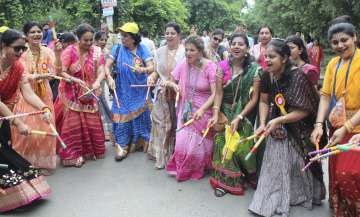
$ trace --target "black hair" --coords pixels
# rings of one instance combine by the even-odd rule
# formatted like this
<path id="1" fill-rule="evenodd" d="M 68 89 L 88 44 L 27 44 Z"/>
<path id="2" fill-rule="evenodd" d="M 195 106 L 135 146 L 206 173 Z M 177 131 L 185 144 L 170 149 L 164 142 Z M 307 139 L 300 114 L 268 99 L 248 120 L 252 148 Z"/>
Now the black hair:
<path id="1" fill-rule="evenodd" d="M 97 41 L 99 41 L 103 36 L 107 36 L 107 34 L 105 32 L 101 31 L 97 32 L 96 32 L 94 36 L 94 40 Z"/>
<path id="2" fill-rule="evenodd" d="M 352 20 L 350 16 L 348 15 L 341 15 L 343 16 L 339 16 L 330 21 L 330 25 L 332 25 L 340 23 L 352 23 Z"/>
<path id="3" fill-rule="evenodd" d="M 298 48 L 302 50 L 300 57 L 304 62 L 309 63 L 309 58 L 307 52 L 307 50 L 302 39 L 299 37 L 295 35 L 294 35 L 287 37 L 285 43 L 291 43 L 295 44 Z"/>
<path id="4" fill-rule="evenodd" d="M 332 36 L 335 34 L 340 33 L 344 33 L 352 37 L 354 37 L 356 34 L 356 30 L 354 26 L 350 23 L 338 23 L 331 26 L 330 27 L 328 31 L 328 39 L 331 40 Z"/>
<path id="5" fill-rule="evenodd" d="M 257 33 L 259 34 L 262 29 L 265 28 L 266 28 L 270 31 L 271 35 L 274 35 L 274 32 L 273 31 L 269 26 L 265 25 L 263 26 L 262 26 L 258 29 Z"/>
<path id="6" fill-rule="evenodd" d="M 211 35 L 213 36 L 216 35 L 221 35 L 223 39 L 225 34 L 224 31 L 221 29 L 215 29 L 212 33 Z"/>
<path id="7" fill-rule="evenodd" d="M 229 38 L 229 43 L 231 47 L 231 44 L 234 39 L 239 37 L 243 39 L 248 49 L 249 48 L 250 48 L 248 37 L 245 34 L 236 32 L 237 33 L 233 33 Z M 252 56 L 248 53 L 245 56 L 242 67 L 243 67 L 244 72 L 246 73 L 251 64 L 254 60 Z"/>
<path id="8" fill-rule="evenodd" d="M 30 21 L 26 23 L 25 23 L 23 27 L 23 31 L 25 35 L 29 35 L 28 34 L 32 27 L 33 28 L 35 26 L 37 26 L 42 32 L 42 27 L 38 22 Z"/>
<path id="9" fill-rule="evenodd" d="M 207 55 L 205 51 L 205 47 L 204 42 L 200 36 L 190 36 L 185 40 L 185 44 L 193 44 L 203 55 L 203 56 L 207 58 Z"/>
<path id="10" fill-rule="evenodd" d="M 82 24 L 78 26 L 75 32 L 75 33 L 79 40 L 80 40 L 83 35 L 88 32 L 90 32 L 94 34 L 95 32 L 92 26 L 88 24 L 84 23 L 86 24 Z"/>
<path id="11" fill-rule="evenodd" d="M 144 37 L 148 37 L 149 35 L 148 31 L 144 29 L 140 31 L 140 35 Z"/>
<path id="12" fill-rule="evenodd" d="M 272 39 L 269 43 L 267 47 L 268 50 L 271 46 L 275 51 L 275 52 L 281 56 L 283 58 L 287 58 L 287 60 L 285 64 L 285 71 L 286 71 L 290 70 L 293 65 L 293 64 L 290 60 L 291 51 L 289 47 L 285 42 L 284 40 L 280 39 Z"/>
<path id="13" fill-rule="evenodd" d="M 71 32 L 66 32 L 62 34 L 59 38 L 60 41 L 64 43 L 69 43 L 73 42 L 73 43 L 77 41 L 75 34 Z"/>
<path id="14" fill-rule="evenodd" d="M 168 28 L 173 27 L 171 28 L 175 28 L 174 29 L 179 35 L 181 33 L 181 29 L 179 25 L 175 22 L 172 21 L 172 22 L 167 23 L 165 26 L 165 30 Z"/>
<path id="15" fill-rule="evenodd" d="M 130 36 L 134 41 L 134 45 L 136 46 L 140 44 L 141 40 L 141 35 L 140 34 L 136 34 L 128 32 L 126 33 L 130 35 Z"/>
<path id="16" fill-rule="evenodd" d="M 16 30 L 12 29 L 8 29 L 8 30 L 0 34 L 0 47 L 1 49 L 4 43 L 5 46 L 9 46 L 17 40 L 25 37 L 24 36 L 24 35 L 20 32 Z"/>

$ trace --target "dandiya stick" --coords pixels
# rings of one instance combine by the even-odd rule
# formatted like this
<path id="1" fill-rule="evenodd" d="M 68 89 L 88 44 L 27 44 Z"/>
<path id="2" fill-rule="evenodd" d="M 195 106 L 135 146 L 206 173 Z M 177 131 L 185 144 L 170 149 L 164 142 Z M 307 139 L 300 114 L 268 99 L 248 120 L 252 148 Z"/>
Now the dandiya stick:
<path id="1" fill-rule="evenodd" d="M 95 89 L 91 89 L 89 90 L 77 98 L 79 99 L 89 94 L 94 91 L 95 91 Z"/>
<path id="2" fill-rule="evenodd" d="M 249 160 L 253 153 L 254 154 L 257 150 L 259 146 L 260 146 L 262 142 L 266 137 L 263 133 L 259 139 L 251 150 L 247 155 L 245 158 L 246 161 Z"/>
<path id="3" fill-rule="evenodd" d="M 49 74 L 49 76 L 55 79 L 59 80 L 63 80 L 67 82 L 70 82 L 72 80 L 63 77 L 51 74 Z"/>
<path id="4" fill-rule="evenodd" d="M 116 92 L 116 88 L 113 92 L 114 92 L 114 97 L 116 102 L 117 108 L 120 108 L 120 103 Z"/>
<path id="5" fill-rule="evenodd" d="M 238 143 L 239 144 L 241 144 L 250 140 L 257 138 L 258 136 L 259 135 L 255 134 L 254 135 L 247 137 L 243 139 L 240 139 Z"/>
<path id="6" fill-rule="evenodd" d="M 175 108 L 179 107 L 178 106 L 179 99 L 180 95 L 180 92 L 178 92 L 176 93 L 175 104 Z"/>
<path id="7" fill-rule="evenodd" d="M 3 169 L 8 169 L 9 166 L 6 164 L 0 164 L 0 168 Z"/>
<path id="8" fill-rule="evenodd" d="M 146 96 L 145 100 L 146 99 L 147 102 L 149 99 L 151 86 L 148 86 Z"/>
<path id="9" fill-rule="evenodd" d="M 184 124 L 184 125 L 177 129 L 176 128 L 176 132 L 180 132 L 179 131 L 193 123 L 194 119 L 191 119 Z"/>
<path id="10" fill-rule="evenodd" d="M 56 136 L 60 143 L 63 149 L 66 149 L 67 147 L 66 145 L 60 136 L 53 124 L 49 122 L 49 125 L 54 134 L 56 134 Z"/>
<path id="11" fill-rule="evenodd" d="M 57 135 L 53 133 L 49 133 L 44 131 L 32 130 L 31 129 L 31 134 L 41 135 L 46 136 L 52 136 L 56 137 Z"/>
<path id="12" fill-rule="evenodd" d="M 12 115 L 4 117 L 0 117 L 0 121 L 13 119 L 16 118 L 24 117 L 28 116 L 32 116 L 46 113 L 46 111 L 35 111 L 37 112 L 33 112 L 18 114 Z"/>
<path id="13" fill-rule="evenodd" d="M 133 88 L 142 87 L 151 87 L 162 86 L 160 85 L 154 85 L 140 84 L 133 84 L 135 85 L 131 85 L 129 86 Z"/>
<path id="14" fill-rule="evenodd" d="M 123 65 L 129 68 L 134 71 L 138 70 L 135 68 L 137 67 L 134 67 L 126 63 L 123 63 Z"/>
<path id="15" fill-rule="evenodd" d="M 333 155 L 336 155 L 342 152 L 340 150 L 336 150 L 322 155 L 320 155 L 310 159 L 310 161 L 317 161 L 317 160 L 329 157 Z"/>
<path id="16" fill-rule="evenodd" d="M 79 85 L 88 91 L 92 90 L 91 89 L 85 85 L 84 85 L 80 83 L 79 84 Z M 89 93 L 97 100 L 95 101 L 99 101 L 99 98 L 92 92 Z"/>

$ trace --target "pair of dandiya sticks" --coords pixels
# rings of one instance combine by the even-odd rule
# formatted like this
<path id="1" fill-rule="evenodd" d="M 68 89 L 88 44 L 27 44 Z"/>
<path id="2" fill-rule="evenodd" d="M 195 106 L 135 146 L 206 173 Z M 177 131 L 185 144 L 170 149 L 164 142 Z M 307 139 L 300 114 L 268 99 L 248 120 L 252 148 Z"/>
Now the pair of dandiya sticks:
<path id="1" fill-rule="evenodd" d="M 317 149 L 316 151 L 309 152 L 308 155 L 312 157 L 310 160 L 310 162 L 301 170 L 304 171 L 310 167 L 313 162 L 318 161 L 322 159 L 330 157 L 334 155 L 337 155 L 343 152 L 353 151 L 357 151 L 360 152 L 360 142 L 358 143 L 351 143 L 341 144 L 333 146 L 327 145 L 322 149 L 319 150 L 318 145 L 316 145 Z"/>
<path id="2" fill-rule="evenodd" d="M 30 134 L 35 134 L 39 135 L 52 136 L 57 137 L 63 149 L 66 149 L 67 146 L 61 138 L 59 134 L 54 126 L 51 122 L 48 122 L 51 129 L 52 133 L 48 133 L 48 132 L 34 130 L 30 131 Z M 17 114 L 4 117 L 0 117 L 0 121 L 6 120 L 10 120 L 16 118 L 32 116 L 38 115 L 46 113 L 46 111 L 34 111 L 36 112 L 31 112 L 27 113 Z"/>
<path id="3" fill-rule="evenodd" d="M 195 119 L 191 119 L 189 120 L 180 127 L 177 130 L 176 128 L 176 133 L 189 126 L 195 121 Z M 202 132 L 203 136 L 202 134 L 202 139 L 200 140 L 199 145 L 201 144 L 208 134 L 210 130 L 211 126 L 212 127 L 211 125 L 209 126 L 204 130 Z"/>
<path id="4" fill-rule="evenodd" d="M 87 90 L 87 92 L 86 92 L 77 98 L 79 99 L 89 94 L 91 94 L 98 102 L 99 100 L 99 99 L 94 92 L 97 89 L 92 88 L 94 89 L 91 89 L 85 85 L 81 85 L 80 83 L 80 87 L 81 86 Z M 115 89 L 113 92 L 114 92 L 114 96 L 117 107 L 120 108 L 120 103 Z M 114 88 L 116 89 L 116 87 Z"/>

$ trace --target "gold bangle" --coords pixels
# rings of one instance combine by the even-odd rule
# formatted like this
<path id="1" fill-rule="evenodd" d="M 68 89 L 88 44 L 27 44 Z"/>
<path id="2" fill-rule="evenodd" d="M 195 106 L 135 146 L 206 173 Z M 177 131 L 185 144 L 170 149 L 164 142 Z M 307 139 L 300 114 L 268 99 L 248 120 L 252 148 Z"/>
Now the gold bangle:
<path id="1" fill-rule="evenodd" d="M 56 69 L 62 69 L 62 65 L 58 66 L 60 65 L 57 66 L 56 64 L 54 67 Z"/>
<path id="2" fill-rule="evenodd" d="M 212 109 L 215 110 L 219 110 L 219 106 L 213 106 Z"/>

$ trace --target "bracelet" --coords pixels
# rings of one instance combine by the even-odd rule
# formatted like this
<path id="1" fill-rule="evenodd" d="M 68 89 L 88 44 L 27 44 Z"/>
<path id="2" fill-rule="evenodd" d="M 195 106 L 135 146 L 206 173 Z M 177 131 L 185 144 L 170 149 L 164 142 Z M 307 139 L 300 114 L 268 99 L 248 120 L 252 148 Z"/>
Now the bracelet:
<path id="1" fill-rule="evenodd" d="M 219 106 L 213 106 L 212 109 L 215 110 L 219 110 L 220 109 Z"/>
<path id="2" fill-rule="evenodd" d="M 59 66 L 55 65 L 54 68 L 57 69 L 62 69 L 62 65 L 57 65 Z"/>
<path id="3" fill-rule="evenodd" d="M 9 121 L 10 125 L 14 126 L 18 126 L 15 124 L 15 118 L 14 118 Z"/>
<path id="4" fill-rule="evenodd" d="M 323 122 L 315 122 L 314 127 L 314 128 L 318 126 L 323 127 Z"/>
<path id="5" fill-rule="evenodd" d="M 238 117 L 241 121 L 242 120 L 245 118 L 240 114 L 239 113 Z"/>
<path id="6" fill-rule="evenodd" d="M 349 134 L 350 133 L 353 131 L 354 127 L 351 121 L 349 120 L 345 122 L 344 126 Z"/>

